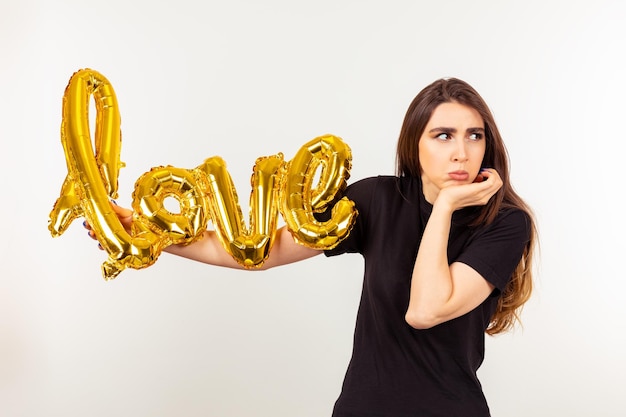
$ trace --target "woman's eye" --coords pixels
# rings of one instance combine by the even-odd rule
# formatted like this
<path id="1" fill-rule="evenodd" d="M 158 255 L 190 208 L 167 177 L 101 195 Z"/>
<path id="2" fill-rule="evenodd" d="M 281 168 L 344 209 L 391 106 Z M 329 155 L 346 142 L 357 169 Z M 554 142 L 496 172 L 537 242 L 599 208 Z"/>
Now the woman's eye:
<path id="1" fill-rule="evenodd" d="M 441 133 L 437 135 L 436 138 L 440 140 L 446 140 L 450 139 L 450 135 L 447 133 Z"/>
<path id="2" fill-rule="evenodd" d="M 477 141 L 482 139 L 483 137 L 484 136 L 480 133 L 473 133 L 469 135 L 469 139 L 473 141 Z"/>

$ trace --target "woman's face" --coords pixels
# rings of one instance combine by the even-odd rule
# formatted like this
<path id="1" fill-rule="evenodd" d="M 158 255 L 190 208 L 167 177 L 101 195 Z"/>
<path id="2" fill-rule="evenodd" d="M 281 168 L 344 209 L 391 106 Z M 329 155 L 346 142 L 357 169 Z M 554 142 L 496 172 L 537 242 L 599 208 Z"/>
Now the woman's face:
<path id="1" fill-rule="evenodd" d="M 436 107 L 421 136 L 418 143 L 421 174 L 426 200 L 430 202 L 434 202 L 440 190 L 448 186 L 472 183 L 475 179 L 480 170 L 486 147 L 484 124 L 482 117 L 475 109 L 455 102 L 443 103 Z"/>

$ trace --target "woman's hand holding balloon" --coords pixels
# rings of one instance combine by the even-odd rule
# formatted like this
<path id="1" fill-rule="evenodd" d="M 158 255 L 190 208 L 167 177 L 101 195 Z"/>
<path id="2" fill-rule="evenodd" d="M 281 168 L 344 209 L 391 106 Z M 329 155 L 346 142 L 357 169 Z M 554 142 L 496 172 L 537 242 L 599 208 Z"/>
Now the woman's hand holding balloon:
<path id="1" fill-rule="evenodd" d="M 115 212 L 118 218 L 122 224 L 125 230 L 130 234 L 131 232 L 131 227 L 133 219 L 133 211 L 129 209 L 122 207 L 118 205 L 113 201 L 111 201 L 111 206 Z M 88 230 L 88 234 L 92 239 L 97 240 L 95 233 L 92 228 L 86 219 L 83 223 L 84 228 Z M 104 249 L 99 243 L 98 245 L 99 249 L 104 250 Z"/>

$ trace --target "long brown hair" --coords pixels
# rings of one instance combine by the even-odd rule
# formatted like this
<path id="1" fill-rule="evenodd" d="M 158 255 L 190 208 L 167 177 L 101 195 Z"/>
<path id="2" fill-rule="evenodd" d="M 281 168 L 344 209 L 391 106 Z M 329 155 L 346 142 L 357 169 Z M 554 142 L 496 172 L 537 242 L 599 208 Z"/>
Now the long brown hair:
<path id="1" fill-rule="evenodd" d="M 519 315 L 525 302 L 530 298 L 532 291 L 532 262 L 537 236 L 537 232 L 533 214 L 530 208 L 514 190 L 510 182 L 509 173 L 509 159 L 507 151 L 490 109 L 476 90 L 464 81 L 454 78 L 439 79 L 423 89 L 414 99 L 407 110 L 398 140 L 396 158 L 396 175 L 401 176 L 421 177 L 421 170 L 418 147 L 419 140 L 435 108 L 443 103 L 454 102 L 468 106 L 478 111 L 484 121 L 485 127 L 486 148 L 482 166 L 496 169 L 504 184 L 483 208 L 473 225 L 492 223 L 499 211 L 508 208 L 518 208 L 527 213 L 531 228 L 531 236 L 527 243 L 521 259 L 499 299 L 497 308 L 486 331 L 489 335 L 493 335 L 510 330 L 520 319 Z"/>

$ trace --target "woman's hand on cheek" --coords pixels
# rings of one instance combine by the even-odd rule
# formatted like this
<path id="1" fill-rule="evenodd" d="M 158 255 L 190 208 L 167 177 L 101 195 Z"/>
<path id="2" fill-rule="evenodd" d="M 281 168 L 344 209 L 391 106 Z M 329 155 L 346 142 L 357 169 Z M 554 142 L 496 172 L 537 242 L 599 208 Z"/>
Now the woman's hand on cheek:
<path id="1" fill-rule="evenodd" d="M 473 183 L 461 185 L 456 185 L 444 188 L 440 192 L 435 203 L 447 203 L 454 211 L 464 207 L 477 206 L 484 206 L 497 191 L 501 188 L 503 183 L 500 176 L 495 169 L 490 168 L 481 170 Z"/>

